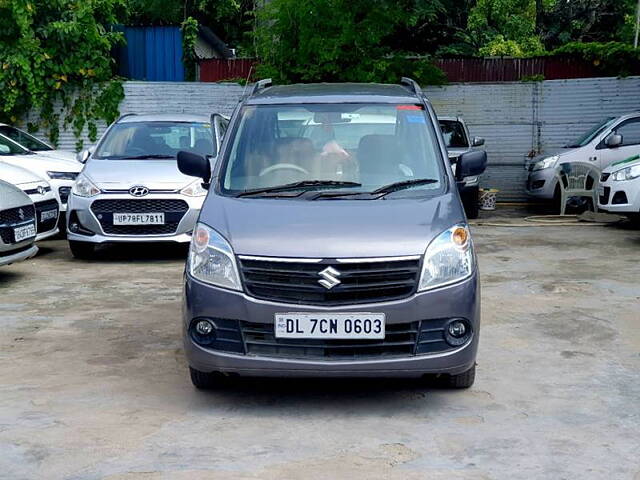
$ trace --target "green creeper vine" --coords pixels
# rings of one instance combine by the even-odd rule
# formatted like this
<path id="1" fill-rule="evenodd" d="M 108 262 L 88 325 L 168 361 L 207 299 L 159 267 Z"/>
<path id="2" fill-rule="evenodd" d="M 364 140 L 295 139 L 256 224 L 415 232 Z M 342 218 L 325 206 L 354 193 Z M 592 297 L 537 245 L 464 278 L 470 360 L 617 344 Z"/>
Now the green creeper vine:
<path id="1" fill-rule="evenodd" d="M 194 81 L 196 74 L 196 62 L 195 45 L 198 35 L 198 21 L 192 17 L 188 17 L 181 23 L 182 35 L 183 61 L 185 68 L 185 77 L 187 81 Z"/>
<path id="2" fill-rule="evenodd" d="M 0 120 L 9 123 L 23 123 L 30 111 L 39 111 L 39 118 L 28 125 L 29 129 L 45 128 L 49 138 L 55 145 L 59 137 L 59 121 L 62 117 L 65 128 L 71 126 L 78 141 L 75 147 L 82 148 L 80 137 L 86 126 L 90 140 L 95 141 L 97 136 L 97 120 L 103 120 L 109 123 L 117 118 L 119 105 L 124 96 L 122 83 L 114 77 L 114 63 L 111 56 L 112 47 L 124 41 L 121 33 L 112 30 L 107 26 L 119 23 L 126 13 L 124 0 L 0 0 Z"/>

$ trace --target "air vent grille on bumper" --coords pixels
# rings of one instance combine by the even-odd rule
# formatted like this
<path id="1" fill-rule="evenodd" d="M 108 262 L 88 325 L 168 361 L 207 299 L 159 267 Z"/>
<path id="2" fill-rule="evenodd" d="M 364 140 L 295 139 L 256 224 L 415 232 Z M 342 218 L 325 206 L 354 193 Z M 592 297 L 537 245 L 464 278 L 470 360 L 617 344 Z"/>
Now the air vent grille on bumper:
<path id="1" fill-rule="evenodd" d="M 338 305 L 388 301 L 405 298 L 414 293 L 417 284 L 419 272 L 419 259 L 343 263 L 334 261 L 318 263 L 272 261 L 267 259 L 252 259 L 240 258 L 240 268 L 247 293 L 255 298 L 295 304 Z M 318 282 L 324 278 L 319 274 L 329 266 L 339 272 L 339 282 L 329 290 Z"/>
<path id="2" fill-rule="evenodd" d="M 187 201 L 176 199 L 142 199 L 138 200 L 118 199 L 100 199 L 92 202 L 91 209 L 100 223 L 103 230 L 106 234 L 125 235 L 167 235 L 175 233 L 181 220 L 189 208 Z M 165 219 L 165 225 L 113 225 L 113 213 L 164 213 Z"/>

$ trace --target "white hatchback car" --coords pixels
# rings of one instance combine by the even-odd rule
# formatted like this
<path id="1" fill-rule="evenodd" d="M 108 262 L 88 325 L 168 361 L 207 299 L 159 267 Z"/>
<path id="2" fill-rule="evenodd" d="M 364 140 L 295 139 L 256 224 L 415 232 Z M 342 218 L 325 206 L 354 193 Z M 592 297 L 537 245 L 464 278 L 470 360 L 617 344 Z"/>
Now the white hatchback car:
<path id="1" fill-rule="evenodd" d="M 76 178 L 84 166 L 75 160 L 66 159 L 51 157 L 47 154 L 37 154 L 12 140 L 12 139 L 2 135 L 2 128 L 0 125 L 0 161 L 24 168 L 47 180 L 50 185 L 62 211 L 66 211 L 66 206 L 69 195 Z"/>
<path id="2" fill-rule="evenodd" d="M 35 240 L 42 240 L 58 233 L 59 204 L 52 191 L 50 186 L 47 181 L 26 169 L 5 163 L 0 160 L 0 179 L 17 187 L 29 196 L 35 207 L 37 235 Z"/>
<path id="3" fill-rule="evenodd" d="M 36 234 L 35 212 L 33 203 L 28 196 L 18 188 L 6 182 L 0 181 L 0 266 L 7 265 L 33 257 L 39 249 L 34 245 Z"/>
<path id="4" fill-rule="evenodd" d="M 614 163 L 603 170 L 598 189 L 598 208 L 609 212 L 622 214 L 627 216 L 635 223 L 640 223 L 640 153 L 624 160 Z"/>
<path id="5" fill-rule="evenodd" d="M 45 156 L 49 158 L 76 161 L 76 154 L 71 151 L 56 149 L 49 144 L 24 131 L 13 126 L 2 123 L 0 123 L 0 135 L 7 137 L 29 150 L 39 155 Z"/>

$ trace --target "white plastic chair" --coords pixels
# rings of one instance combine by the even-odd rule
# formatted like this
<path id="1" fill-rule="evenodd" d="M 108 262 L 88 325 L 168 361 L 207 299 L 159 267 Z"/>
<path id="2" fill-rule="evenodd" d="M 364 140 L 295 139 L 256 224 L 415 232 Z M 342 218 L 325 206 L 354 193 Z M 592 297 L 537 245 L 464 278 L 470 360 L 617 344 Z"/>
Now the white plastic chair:
<path id="1" fill-rule="evenodd" d="M 590 164 L 582 162 L 568 162 L 558 166 L 556 170 L 556 177 L 560 186 L 561 195 L 560 204 L 560 214 L 565 216 L 566 205 L 569 198 L 576 197 L 587 197 L 592 199 L 592 204 L 595 211 L 597 211 L 597 189 L 600 176 L 600 170 L 594 166 Z"/>

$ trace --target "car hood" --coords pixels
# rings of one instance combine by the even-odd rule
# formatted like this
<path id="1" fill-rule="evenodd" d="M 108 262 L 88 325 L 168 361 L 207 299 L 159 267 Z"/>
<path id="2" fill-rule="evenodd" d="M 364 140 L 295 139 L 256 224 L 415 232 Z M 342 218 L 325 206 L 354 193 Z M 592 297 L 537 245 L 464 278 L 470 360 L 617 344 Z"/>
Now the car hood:
<path id="1" fill-rule="evenodd" d="M 42 183 L 46 183 L 44 179 L 28 169 L 17 166 L 6 162 L 4 159 L 0 158 L 0 180 L 4 180 L 4 181 L 14 185 L 18 185 L 35 182 Z"/>
<path id="2" fill-rule="evenodd" d="M 144 186 L 152 190 L 178 190 L 195 181 L 195 178 L 184 175 L 178 169 L 176 159 L 164 160 L 107 160 L 89 159 L 83 171 L 100 189 L 128 189 L 133 186 Z"/>
<path id="3" fill-rule="evenodd" d="M 640 165 L 640 155 L 635 155 L 623 160 L 619 161 L 612 164 L 603 169 L 602 173 L 612 173 L 622 169 L 638 165 Z"/>
<path id="4" fill-rule="evenodd" d="M 11 184 L 0 179 L 0 197 L 2 200 L 0 207 L 2 210 L 29 205 L 33 202 L 29 198 L 23 191 Z"/>
<path id="5" fill-rule="evenodd" d="M 528 160 L 528 164 L 532 164 L 549 157 L 558 155 L 562 161 L 562 157 L 568 156 L 581 149 L 582 148 L 563 148 L 563 149 L 542 154 L 540 154 Z"/>
<path id="6" fill-rule="evenodd" d="M 469 147 L 462 147 L 460 148 L 448 148 L 447 150 L 449 159 L 450 158 L 455 157 L 459 157 L 460 155 L 464 153 L 473 150 Z"/>
<path id="7" fill-rule="evenodd" d="M 75 161 L 64 160 L 52 157 L 42 154 L 30 154 L 28 155 L 18 155 L 8 156 L 1 160 L 16 166 L 29 170 L 44 178 L 48 178 L 47 171 L 68 172 L 79 173 L 82 169 L 83 165 Z"/>
<path id="8" fill-rule="evenodd" d="M 77 165 L 79 164 L 82 168 L 82 164 L 76 160 L 76 155 L 73 151 L 59 150 L 46 150 L 48 151 L 35 152 L 39 155 L 51 158 L 70 162 Z"/>
<path id="9" fill-rule="evenodd" d="M 430 241 L 441 232 L 457 223 L 463 222 L 465 218 L 458 199 L 451 193 L 421 199 L 353 200 L 302 200 L 255 198 L 238 198 L 210 195 L 202 209 L 200 221 L 215 229 L 229 241 L 236 254 L 259 256 L 333 258 L 399 256 L 423 254 Z"/>

